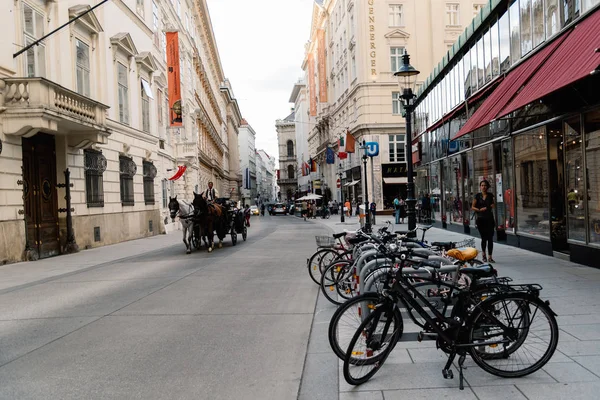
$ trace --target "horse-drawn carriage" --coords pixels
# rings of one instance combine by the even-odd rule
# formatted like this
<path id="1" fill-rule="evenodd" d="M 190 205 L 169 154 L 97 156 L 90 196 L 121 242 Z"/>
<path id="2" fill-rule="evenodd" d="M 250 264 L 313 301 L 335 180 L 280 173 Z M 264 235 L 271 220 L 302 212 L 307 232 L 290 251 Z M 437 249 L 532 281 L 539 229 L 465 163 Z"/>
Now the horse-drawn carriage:
<path id="1" fill-rule="evenodd" d="M 214 204 L 206 201 L 200 194 L 194 193 L 194 199 L 192 203 L 187 202 L 176 198 L 170 198 L 169 207 L 172 219 L 179 215 L 183 230 L 183 240 L 186 245 L 188 255 L 192 248 L 200 249 L 203 238 L 209 252 L 212 251 L 214 243 L 213 241 L 215 232 L 219 240 L 219 247 L 222 247 L 223 240 L 229 233 L 233 245 L 237 245 L 237 237 L 240 233 L 244 241 L 247 239 L 247 229 L 243 213 L 243 210 L 238 209 L 236 203 L 226 198 L 217 199 Z"/>

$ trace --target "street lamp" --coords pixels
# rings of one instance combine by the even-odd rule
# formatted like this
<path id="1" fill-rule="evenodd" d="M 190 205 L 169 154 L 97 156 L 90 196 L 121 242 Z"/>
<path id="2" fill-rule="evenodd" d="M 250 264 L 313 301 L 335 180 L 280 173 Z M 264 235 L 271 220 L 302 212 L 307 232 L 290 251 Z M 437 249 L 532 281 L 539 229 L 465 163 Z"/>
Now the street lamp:
<path id="1" fill-rule="evenodd" d="M 402 93 L 399 97 L 402 99 L 406 115 L 406 124 L 407 156 L 408 165 L 407 168 L 408 179 L 407 188 L 407 207 L 408 229 L 413 231 L 416 227 L 416 215 L 415 208 L 416 202 L 414 190 L 413 165 L 412 158 L 412 135 L 411 116 L 414 100 L 416 96 L 413 92 L 417 76 L 420 72 L 410 65 L 410 57 L 405 48 L 402 57 L 402 65 L 398 71 L 393 74 L 399 78 L 399 83 Z"/>
<path id="2" fill-rule="evenodd" d="M 365 191 L 364 196 L 365 200 L 365 225 L 364 227 L 366 232 L 371 232 L 370 216 L 369 207 L 368 193 L 367 168 L 367 158 L 368 160 L 366 141 L 363 140 L 363 144 L 362 148 L 364 152 L 362 157 L 364 168 L 364 185 Z"/>
<path id="3" fill-rule="evenodd" d="M 341 220 L 340 218 L 341 223 L 345 223 L 344 208 L 344 203 L 345 205 L 344 198 L 344 193 L 342 184 L 343 168 L 342 163 L 339 163 L 338 170 L 339 178 L 340 182 L 341 202 L 340 206 L 341 212 Z"/>

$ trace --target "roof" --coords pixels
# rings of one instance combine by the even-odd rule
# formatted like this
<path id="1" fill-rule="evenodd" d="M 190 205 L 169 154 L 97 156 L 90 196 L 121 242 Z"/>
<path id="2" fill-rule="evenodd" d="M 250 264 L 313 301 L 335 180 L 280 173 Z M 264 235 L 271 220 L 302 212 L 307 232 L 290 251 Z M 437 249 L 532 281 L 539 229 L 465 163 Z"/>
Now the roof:
<path id="1" fill-rule="evenodd" d="M 241 125 L 249 125 L 249 124 L 245 118 L 242 118 L 241 123 Z"/>
<path id="2" fill-rule="evenodd" d="M 291 114 L 288 115 L 284 120 L 284 121 L 289 122 L 295 122 L 295 111 L 292 111 Z"/>

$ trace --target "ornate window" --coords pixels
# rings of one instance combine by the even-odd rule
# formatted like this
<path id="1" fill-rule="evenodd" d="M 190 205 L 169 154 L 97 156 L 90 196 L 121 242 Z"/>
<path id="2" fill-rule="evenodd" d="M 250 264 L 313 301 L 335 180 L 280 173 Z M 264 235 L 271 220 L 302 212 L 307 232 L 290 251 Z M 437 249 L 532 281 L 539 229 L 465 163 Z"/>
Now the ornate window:
<path id="1" fill-rule="evenodd" d="M 293 157 L 294 155 L 294 145 L 292 140 L 288 140 L 287 143 L 287 156 L 289 157 Z"/>
<path id="2" fill-rule="evenodd" d="M 123 206 L 134 206 L 134 191 L 133 178 L 137 171 L 137 167 L 135 163 L 131 158 L 124 156 L 119 157 L 120 170 L 119 168 L 120 176 L 120 188 L 121 202 Z"/>
<path id="3" fill-rule="evenodd" d="M 294 173 L 295 175 L 294 166 L 292 165 L 288 165 L 287 170 L 288 175 L 288 179 L 294 179 Z"/>
<path id="4" fill-rule="evenodd" d="M 143 161 L 143 174 L 144 196 L 144 200 L 146 205 L 155 205 L 155 195 L 154 180 L 157 174 L 157 170 L 153 163 L 147 161 Z"/>
<path id="5" fill-rule="evenodd" d="M 88 45 L 82 41 L 78 39 L 75 40 L 76 54 L 76 82 L 77 86 L 76 88 L 78 93 L 88 97 L 90 97 L 90 50 Z"/>
<path id="6" fill-rule="evenodd" d="M 23 15 L 24 45 L 27 46 L 44 36 L 44 15 L 36 11 L 27 4 L 23 4 Z M 45 77 L 45 45 L 42 41 L 41 43 L 28 49 L 25 53 L 25 75 L 28 77 Z"/>
<path id="7" fill-rule="evenodd" d="M 118 79 L 118 98 L 119 120 L 121 123 L 128 124 L 129 122 L 129 107 L 128 84 L 128 68 L 124 65 L 120 63 L 117 63 Z"/>
<path id="8" fill-rule="evenodd" d="M 103 186 L 103 173 L 106 169 L 107 165 L 107 161 L 101 152 L 93 150 L 84 150 L 84 164 L 86 188 L 86 201 L 88 207 L 104 207 Z"/>

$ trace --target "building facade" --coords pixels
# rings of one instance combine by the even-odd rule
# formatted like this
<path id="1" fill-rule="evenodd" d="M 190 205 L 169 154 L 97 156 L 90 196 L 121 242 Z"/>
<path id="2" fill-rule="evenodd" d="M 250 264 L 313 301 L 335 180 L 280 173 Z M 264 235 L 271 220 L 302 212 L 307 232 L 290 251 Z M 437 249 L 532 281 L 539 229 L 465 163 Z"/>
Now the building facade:
<path id="1" fill-rule="evenodd" d="M 471 203 L 482 179 L 489 180 L 496 202 L 495 212 L 497 239 L 502 242 L 593 266 L 600 266 L 600 199 L 598 192 L 600 155 L 597 150 L 600 136 L 600 97 L 596 88 L 600 87 L 600 54 L 597 50 L 597 27 L 600 22 L 600 1 L 508 0 L 488 2 L 482 12 L 462 34 L 421 88 L 415 104 L 414 127 L 416 146 L 412 159 L 416 167 L 418 191 L 431 193 L 435 219 L 442 227 L 469 233 L 476 233 Z"/>
<path id="2" fill-rule="evenodd" d="M 277 198 L 276 192 L 277 184 L 275 170 L 275 158 L 266 153 L 262 148 L 257 151 L 257 169 L 259 164 L 258 160 L 260 159 L 260 171 L 261 179 L 259 185 L 259 194 L 262 202 L 274 202 Z"/>
<path id="3" fill-rule="evenodd" d="M 345 191 L 345 198 L 363 201 L 364 184 L 360 149 L 341 160 L 336 157 L 333 164 L 326 164 L 327 147 L 339 152 L 338 141 L 349 133 L 357 142 L 372 141 L 379 143 L 380 155 L 368 164 L 367 181 L 370 201 L 375 201 L 378 209 L 384 208 L 397 195 L 406 195 L 406 181 L 405 128 L 402 108 L 398 99 L 399 86 L 393 74 L 399 67 L 404 49 L 412 55 L 411 63 L 426 76 L 480 10 L 485 1 L 449 1 L 435 0 L 391 1 L 355 0 L 323 0 L 314 3 L 310 40 L 307 46 L 303 67 L 307 84 L 307 106 L 309 110 L 308 157 L 316 158 L 319 170 L 311 173 L 313 188 L 325 184 L 333 190 L 333 198 L 341 198 L 341 190 Z M 342 174 L 341 188 L 336 188 L 340 170 Z"/>
<path id="4" fill-rule="evenodd" d="M 294 108 L 292 111 L 285 119 L 276 121 L 276 128 L 278 137 L 279 153 L 279 174 L 277 182 L 279 187 L 278 200 L 285 202 L 289 202 L 294 201 L 298 183 L 297 176 L 298 176 L 297 157 L 295 113 Z"/>
<path id="5" fill-rule="evenodd" d="M 8 39 L 0 43 L 0 189 L 0 229 L 9 240 L 0 244 L 0 261 L 53 256 L 79 248 L 95 247 L 156 234 L 172 227 L 167 210 L 168 197 L 178 195 L 188 198 L 208 180 L 216 180 L 223 187 L 235 186 L 228 162 L 228 147 L 237 147 L 228 137 L 230 127 L 226 125 L 228 99 L 221 89 L 224 80 L 205 2 L 134 0 L 108 1 L 91 12 L 92 1 L 49 2 L 40 0 L 2 1 L 0 11 L 14 16 L 1 27 L 2 35 Z M 177 49 L 180 76 L 178 92 L 182 100 L 174 110 L 168 98 L 175 88 L 170 85 L 166 54 L 168 46 Z M 13 53 L 78 16 L 82 16 L 35 46 L 14 57 Z M 65 173 L 70 171 L 70 208 L 66 201 Z M 180 179 L 168 181 L 180 167 L 186 168 Z M 67 231 L 67 214 L 72 214 L 72 236 Z M 178 33 L 174 42 L 167 44 L 167 33 Z M 177 116 L 179 124 L 173 124 L 173 115 Z"/>
<path id="6" fill-rule="evenodd" d="M 240 128 L 239 129 L 239 149 L 242 180 L 241 199 L 244 204 L 256 204 L 258 192 L 257 189 L 257 166 L 255 142 L 256 138 L 256 133 L 246 120 L 242 119 Z"/>

